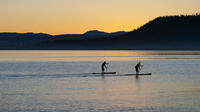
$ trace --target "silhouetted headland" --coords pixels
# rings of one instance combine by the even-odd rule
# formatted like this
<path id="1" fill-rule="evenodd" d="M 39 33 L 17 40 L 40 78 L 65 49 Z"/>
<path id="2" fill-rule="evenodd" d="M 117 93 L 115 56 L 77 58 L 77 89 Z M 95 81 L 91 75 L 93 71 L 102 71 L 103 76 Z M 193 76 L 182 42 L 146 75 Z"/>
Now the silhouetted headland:
<path id="1" fill-rule="evenodd" d="M 123 32 L 123 31 L 111 33 L 102 32 L 95 30 L 87 32 L 83 34 L 72 34 L 56 35 L 52 35 L 41 33 L 35 34 L 37 33 L 0 33 L 0 49 L 9 50 L 39 50 L 57 50 L 55 49 L 62 50 L 200 50 L 200 31 L 199 27 L 200 23 L 200 14 L 192 15 L 169 16 L 159 17 L 149 22 L 142 26 L 137 29 L 130 32 Z"/>

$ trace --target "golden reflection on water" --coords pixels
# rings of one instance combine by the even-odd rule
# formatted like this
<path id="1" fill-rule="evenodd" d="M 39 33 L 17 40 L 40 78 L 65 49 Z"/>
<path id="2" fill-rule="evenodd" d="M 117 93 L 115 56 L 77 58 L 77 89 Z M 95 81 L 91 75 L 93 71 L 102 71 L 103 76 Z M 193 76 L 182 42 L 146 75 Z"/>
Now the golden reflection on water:
<path id="1" fill-rule="evenodd" d="M 88 101 L 86 100 L 95 101 L 106 101 L 106 105 L 102 105 L 104 106 L 127 107 L 135 107 L 137 108 L 150 106 L 148 107 L 159 107 L 166 106 L 166 104 L 169 106 L 173 107 L 175 105 L 179 105 L 178 100 L 181 104 L 181 105 L 185 103 L 185 105 L 194 106 L 194 105 L 199 106 L 199 103 L 193 104 L 192 103 L 192 98 L 188 100 L 185 102 L 184 98 L 197 97 L 199 92 L 200 88 L 195 86 L 195 85 L 182 82 L 180 84 L 175 82 L 170 83 L 166 82 L 163 82 L 160 84 L 153 82 L 149 82 L 149 77 L 145 79 L 144 77 L 140 79 L 141 78 L 137 79 L 136 78 L 129 76 L 131 77 L 105 77 L 104 79 L 98 78 L 87 78 L 84 80 L 80 80 L 82 79 L 73 82 L 68 79 L 62 79 L 62 83 L 58 84 L 58 86 L 55 86 L 55 84 L 52 84 L 54 88 L 52 95 L 45 95 L 47 99 L 51 99 L 52 101 L 61 100 L 67 101 L 69 100 Z M 168 101 L 172 102 L 169 104 L 166 102 Z M 193 87 L 195 88 L 186 88 L 188 87 Z M 177 100 L 172 100 L 175 99 L 178 98 Z M 159 77 L 155 77 L 153 78 L 157 78 Z M 184 92 L 187 91 L 189 92 Z M 108 107 L 103 107 L 106 108 Z"/>
<path id="2" fill-rule="evenodd" d="M 149 107 L 152 104 L 147 102 L 145 103 L 137 103 L 140 101 L 146 101 L 145 99 L 150 97 L 152 96 L 147 96 L 143 94 L 148 92 L 152 86 L 149 82 L 148 84 L 144 83 L 139 86 L 137 81 L 135 83 L 135 80 L 139 80 L 140 79 L 134 79 L 134 77 L 116 77 L 106 78 L 105 76 L 105 79 L 97 78 L 90 78 L 83 80 L 81 80 L 73 82 L 63 79 L 62 82 L 64 83 L 60 83 L 58 87 L 54 85 L 54 90 L 52 95 L 45 96 L 48 98 L 46 99 L 51 99 L 52 101 L 59 100 L 66 100 L 64 101 L 70 100 L 87 101 L 85 100 L 107 101 L 108 105 L 109 106 L 113 106 L 113 102 L 111 101 L 115 101 L 114 106 L 133 107 L 139 107 L 144 106 L 148 103 Z M 77 83 L 79 81 L 78 85 L 77 87 Z M 69 86 L 69 85 L 73 85 L 74 86 Z"/>
<path id="3" fill-rule="evenodd" d="M 137 60 L 156 59 L 200 59 L 199 54 L 200 56 L 200 51 L 69 51 L 56 51 L 52 50 L 48 51 L 49 50 L 41 51 L 37 51 L 32 50 L 26 51 L 15 51 L 10 50 L 12 51 L 0 51 L 0 61 L 100 61 L 107 60 L 111 61 L 126 60 Z M 174 55 L 195 55 L 198 57 L 180 57 L 182 58 L 173 57 L 173 54 Z M 161 56 L 166 56 L 164 55 L 171 55 L 172 57 L 163 57 Z"/>

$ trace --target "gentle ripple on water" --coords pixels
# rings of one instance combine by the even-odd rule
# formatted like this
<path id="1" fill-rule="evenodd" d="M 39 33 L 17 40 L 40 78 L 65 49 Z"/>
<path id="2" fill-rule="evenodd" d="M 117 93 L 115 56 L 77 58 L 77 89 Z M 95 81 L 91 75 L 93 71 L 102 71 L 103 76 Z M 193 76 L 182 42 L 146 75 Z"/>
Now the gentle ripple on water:
<path id="1" fill-rule="evenodd" d="M 195 112 L 199 112 L 200 102 L 200 69 L 200 52 L 196 51 L 156 51 L 77 51 L 0 51 L 0 111 L 17 112 L 24 112 L 28 111 L 33 112 L 39 111 L 46 112 L 52 112 L 56 111 L 60 112 L 73 111 L 104 111 L 113 112 L 117 111 L 144 112 L 186 112 L 190 111 Z M 124 76 L 116 77 L 112 76 L 108 77 L 97 77 L 92 74 L 94 72 L 101 72 L 100 67 L 103 59 L 109 61 L 109 71 L 114 71 L 118 74 L 133 73 L 135 64 L 140 60 L 144 66 L 142 70 L 143 73 L 152 73 L 152 76 L 142 76 L 137 78 L 134 76 Z"/>

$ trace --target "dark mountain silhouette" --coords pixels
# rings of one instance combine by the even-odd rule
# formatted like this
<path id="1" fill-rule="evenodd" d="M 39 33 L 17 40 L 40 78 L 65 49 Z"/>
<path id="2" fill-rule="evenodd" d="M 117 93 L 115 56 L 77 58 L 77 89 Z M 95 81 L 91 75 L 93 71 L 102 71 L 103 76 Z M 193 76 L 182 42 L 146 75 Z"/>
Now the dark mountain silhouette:
<path id="1" fill-rule="evenodd" d="M 92 38 L 90 39 L 96 38 L 105 37 L 109 34 L 107 33 L 95 30 L 91 30 L 93 31 L 89 31 L 83 34 L 83 36 L 89 39 Z"/>
<path id="2" fill-rule="evenodd" d="M 159 17 L 149 22 L 138 29 L 128 33 L 124 35 L 117 39 L 123 41 L 123 40 L 127 41 L 126 40 L 130 41 L 139 46 L 141 46 L 141 45 L 147 49 L 149 48 L 156 49 L 199 49 L 200 47 L 200 31 L 199 27 L 200 23 L 200 16 L 198 13 L 197 15 L 183 16 L 185 15 L 177 16 L 171 16 Z"/>
<path id="3" fill-rule="evenodd" d="M 102 32 L 95 30 L 87 32 L 83 34 L 57 35 L 54 36 L 46 34 L 39 33 L 39 34 L 28 33 L 24 34 L 12 33 L 0 33 L 0 49 L 81 49 L 93 49 L 91 50 L 100 49 L 117 49 L 131 50 L 136 49 L 142 49 L 149 50 L 147 49 L 160 50 L 200 50 L 200 31 L 199 27 L 200 23 L 200 14 L 192 15 L 169 16 L 159 17 L 149 22 L 137 29 L 130 32 L 122 32 L 108 33 Z M 17 44 L 22 43 L 19 45 Z"/>
<path id="4" fill-rule="evenodd" d="M 111 37 L 120 36 L 126 34 L 126 32 L 122 31 L 110 33 L 103 32 L 96 30 L 92 30 L 94 31 L 89 31 L 83 34 L 83 35 L 85 38 L 86 39 L 95 39 L 105 37 L 103 38 L 107 37 Z"/>
<path id="5" fill-rule="evenodd" d="M 28 46 L 32 46 L 31 48 L 35 48 L 33 46 L 34 46 L 40 43 L 52 40 L 52 36 L 47 34 L 41 33 L 36 33 L 38 34 L 32 33 L 0 33 L 0 49 L 23 49 L 27 47 L 28 49 Z"/>
<path id="6" fill-rule="evenodd" d="M 60 39 L 75 40 L 82 40 L 80 39 L 85 40 L 91 39 L 104 38 L 118 36 L 120 36 L 127 33 L 127 32 L 122 31 L 110 33 L 103 32 L 96 30 L 91 30 L 93 31 L 89 31 L 83 34 L 71 34 L 57 35 L 54 36 L 55 38 Z"/>
<path id="7" fill-rule="evenodd" d="M 118 43 L 118 46 L 121 46 L 122 49 L 183 49 L 181 50 L 188 49 L 193 49 L 195 50 L 200 49 L 200 31 L 199 27 L 200 23 L 200 14 L 195 14 L 197 15 L 191 15 L 183 16 L 185 15 L 175 16 L 169 16 L 159 17 L 147 23 L 139 28 L 124 35 L 110 39 L 113 42 Z"/>
<path id="8" fill-rule="evenodd" d="M 55 35 L 51 35 L 43 33 L 31 33 L 33 32 L 27 33 L 0 33 L 0 49 L 44 49 L 42 48 L 48 49 L 44 43 L 53 43 L 59 41 L 74 41 L 91 40 L 103 38 L 106 38 L 115 36 L 119 36 L 124 34 L 127 33 L 122 31 L 118 32 L 110 33 L 102 32 L 95 30 L 91 31 L 89 31 L 83 34 L 71 34 Z M 47 47 L 52 47 L 50 46 L 49 46 Z"/>
<path id="9" fill-rule="evenodd" d="M 91 39 L 86 41 L 73 41 L 61 40 L 48 43 L 49 46 L 54 46 L 55 49 L 92 49 L 119 49 L 130 50 L 134 49 L 155 50 L 200 50 L 200 31 L 199 27 L 200 23 L 200 15 L 198 14 L 196 15 L 191 15 L 183 16 L 185 15 L 177 16 L 169 16 L 159 17 L 147 23 L 139 28 L 135 30 L 119 36 L 112 36 L 109 38 L 100 38 L 92 40 Z"/>
<path id="10" fill-rule="evenodd" d="M 122 37 L 124 37 L 128 39 L 144 41 L 148 38 L 148 42 L 150 41 L 154 42 L 159 40 L 162 41 L 177 41 L 177 40 L 181 41 L 190 40 L 190 41 L 194 39 L 194 40 L 199 39 L 199 34 L 200 28 L 199 30 L 200 20 L 200 15 L 187 16 L 183 16 L 183 15 L 181 16 L 171 16 L 159 17 L 149 22 L 138 29 L 131 32 L 130 32 Z M 133 36 L 138 38 L 130 38 L 133 37 Z"/>

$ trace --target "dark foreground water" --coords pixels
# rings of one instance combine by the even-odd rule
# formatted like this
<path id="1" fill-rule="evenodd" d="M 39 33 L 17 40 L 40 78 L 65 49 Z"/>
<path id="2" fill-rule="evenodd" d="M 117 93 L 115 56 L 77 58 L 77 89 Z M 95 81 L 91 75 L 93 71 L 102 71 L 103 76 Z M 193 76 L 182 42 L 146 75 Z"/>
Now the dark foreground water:
<path id="1" fill-rule="evenodd" d="M 112 112 L 119 111 L 142 112 L 199 112 L 200 108 L 200 52 L 196 51 L 117 51 L 0 51 L 0 112 L 49 112 L 86 111 L 107 111 Z M 134 73 L 134 67 L 139 60 L 144 65 L 142 69 L 142 73 L 152 73 L 152 76 L 141 76 L 137 78 L 134 76 L 95 76 L 89 73 L 100 72 L 100 67 L 103 60 L 110 62 L 108 71 L 113 71 L 118 73 L 116 74 Z"/>

